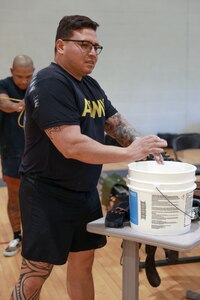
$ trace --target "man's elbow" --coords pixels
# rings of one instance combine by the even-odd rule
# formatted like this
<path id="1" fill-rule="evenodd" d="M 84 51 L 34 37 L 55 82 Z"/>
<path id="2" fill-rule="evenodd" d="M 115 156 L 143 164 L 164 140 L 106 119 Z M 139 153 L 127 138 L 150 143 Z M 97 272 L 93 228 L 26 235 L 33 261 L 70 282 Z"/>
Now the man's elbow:
<path id="1" fill-rule="evenodd" d="M 80 151 L 77 150 L 79 149 L 75 149 L 77 148 L 71 145 L 69 146 L 65 149 L 63 150 L 65 151 L 62 151 L 63 156 L 68 159 L 78 159 L 80 155 Z"/>

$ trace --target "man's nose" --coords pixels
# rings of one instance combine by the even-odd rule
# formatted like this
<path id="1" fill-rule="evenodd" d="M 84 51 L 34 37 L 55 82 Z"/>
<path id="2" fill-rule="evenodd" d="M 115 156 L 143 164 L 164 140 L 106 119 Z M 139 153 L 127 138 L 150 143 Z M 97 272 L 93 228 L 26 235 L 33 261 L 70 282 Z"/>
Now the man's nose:
<path id="1" fill-rule="evenodd" d="M 95 51 L 95 46 L 91 45 L 91 47 L 89 53 L 90 54 L 92 54 L 96 56 L 97 54 L 96 49 Z"/>
<path id="2" fill-rule="evenodd" d="M 28 83 L 28 79 L 26 78 L 24 78 L 20 81 L 24 84 L 27 84 Z"/>

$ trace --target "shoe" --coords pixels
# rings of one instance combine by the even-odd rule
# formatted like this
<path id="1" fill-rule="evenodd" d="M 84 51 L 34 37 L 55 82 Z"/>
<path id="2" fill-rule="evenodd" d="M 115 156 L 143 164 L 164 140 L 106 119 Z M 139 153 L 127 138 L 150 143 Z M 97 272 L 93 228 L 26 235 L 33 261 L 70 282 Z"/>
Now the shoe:
<path id="1" fill-rule="evenodd" d="M 166 258 L 169 262 L 169 263 L 176 264 L 178 261 L 179 256 L 179 252 L 174 250 L 164 249 Z"/>
<path id="2" fill-rule="evenodd" d="M 107 212 L 107 214 L 105 220 L 105 226 L 107 227 L 116 228 L 120 228 L 124 226 L 124 223 L 130 220 L 129 202 L 130 201 L 123 201 L 125 202 L 120 202 L 117 207 Z"/>
<path id="3" fill-rule="evenodd" d="M 3 251 L 4 256 L 9 257 L 14 256 L 19 251 L 21 246 L 21 242 L 20 239 L 15 239 L 13 240 L 9 243 L 7 247 L 4 251 L 4 253 Z"/>
<path id="4" fill-rule="evenodd" d="M 160 277 L 156 269 L 155 260 L 155 253 L 157 248 L 156 246 L 146 245 L 146 252 L 147 256 L 145 262 L 145 270 L 147 278 L 149 282 L 152 287 L 157 287 L 160 285 L 161 281 Z"/>

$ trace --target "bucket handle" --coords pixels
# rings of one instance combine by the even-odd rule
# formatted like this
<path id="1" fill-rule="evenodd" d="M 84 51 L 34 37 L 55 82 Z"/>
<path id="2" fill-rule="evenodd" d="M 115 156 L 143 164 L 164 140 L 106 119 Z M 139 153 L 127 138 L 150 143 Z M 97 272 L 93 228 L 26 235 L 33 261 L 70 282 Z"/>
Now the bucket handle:
<path id="1" fill-rule="evenodd" d="M 187 216 L 191 219 L 192 219 L 192 216 L 182 210 L 170 201 L 162 192 L 156 185 L 155 187 L 160 194 L 173 206 L 178 210 Z"/>

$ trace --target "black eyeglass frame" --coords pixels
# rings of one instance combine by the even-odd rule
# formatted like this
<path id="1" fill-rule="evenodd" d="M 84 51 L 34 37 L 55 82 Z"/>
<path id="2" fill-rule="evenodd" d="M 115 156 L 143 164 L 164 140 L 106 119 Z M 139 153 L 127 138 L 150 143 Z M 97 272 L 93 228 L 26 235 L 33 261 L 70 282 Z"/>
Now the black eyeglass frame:
<path id="1" fill-rule="evenodd" d="M 76 42 L 81 43 L 86 42 L 92 45 L 97 55 L 99 55 L 103 49 L 103 46 L 102 46 L 98 44 L 94 44 L 91 42 L 87 40 L 83 40 L 67 39 L 62 39 L 63 41 L 68 42 Z M 89 53 L 91 51 L 90 49 Z"/>

